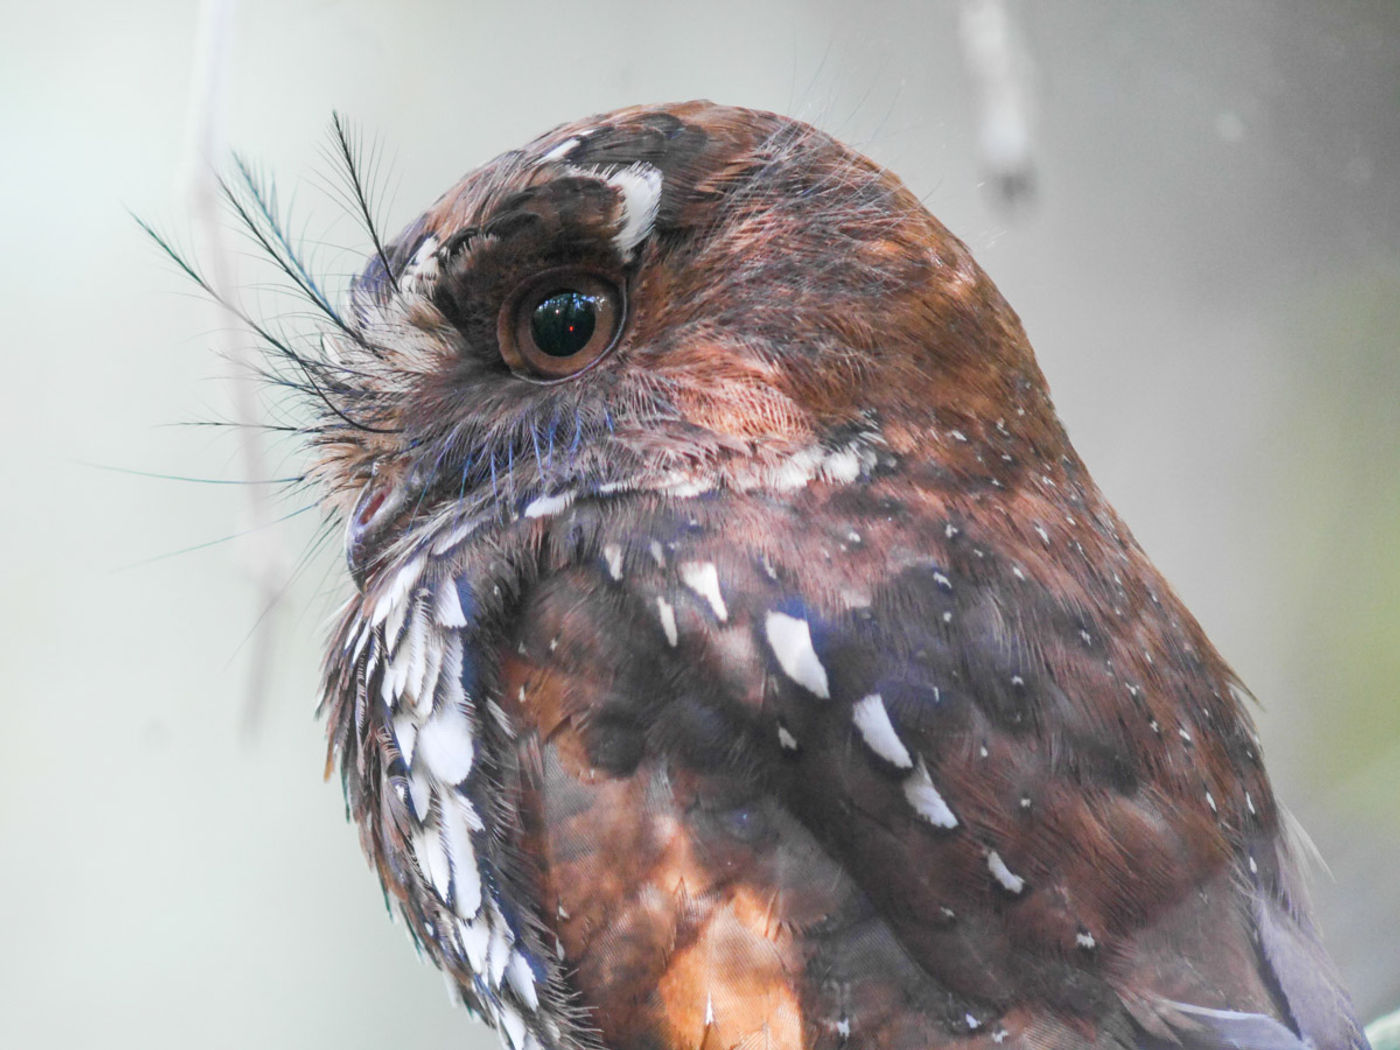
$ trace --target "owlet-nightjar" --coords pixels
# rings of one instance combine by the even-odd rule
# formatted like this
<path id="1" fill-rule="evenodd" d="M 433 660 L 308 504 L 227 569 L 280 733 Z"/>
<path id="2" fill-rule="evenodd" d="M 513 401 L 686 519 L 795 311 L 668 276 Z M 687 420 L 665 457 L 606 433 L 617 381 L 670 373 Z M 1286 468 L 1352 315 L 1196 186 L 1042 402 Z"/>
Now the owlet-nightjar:
<path id="1" fill-rule="evenodd" d="M 320 355 L 287 354 L 320 414 L 308 432 L 325 506 L 343 520 L 354 591 L 330 643 L 324 698 L 332 750 L 364 848 L 415 940 L 513 1050 L 1142 1048 L 1339 1050 L 1367 1045 L 1314 929 L 1239 682 L 1101 495 L 1058 421 L 1019 320 L 968 252 L 892 174 L 806 124 L 771 114 L 697 102 L 622 110 L 559 128 L 469 174 L 370 260 L 341 309 L 328 307 Z"/>

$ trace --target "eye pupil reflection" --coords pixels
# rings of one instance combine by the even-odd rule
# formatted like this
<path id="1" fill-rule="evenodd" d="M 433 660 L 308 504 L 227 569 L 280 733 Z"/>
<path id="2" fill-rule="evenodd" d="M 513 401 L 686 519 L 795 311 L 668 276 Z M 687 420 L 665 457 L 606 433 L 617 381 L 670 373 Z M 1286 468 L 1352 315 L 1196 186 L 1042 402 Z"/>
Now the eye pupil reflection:
<path id="1" fill-rule="evenodd" d="M 595 329 L 598 307 L 595 297 L 578 291 L 562 290 L 547 295 L 533 310 L 530 322 L 531 334 L 538 349 L 543 353 L 553 357 L 570 357 L 587 347 Z"/>

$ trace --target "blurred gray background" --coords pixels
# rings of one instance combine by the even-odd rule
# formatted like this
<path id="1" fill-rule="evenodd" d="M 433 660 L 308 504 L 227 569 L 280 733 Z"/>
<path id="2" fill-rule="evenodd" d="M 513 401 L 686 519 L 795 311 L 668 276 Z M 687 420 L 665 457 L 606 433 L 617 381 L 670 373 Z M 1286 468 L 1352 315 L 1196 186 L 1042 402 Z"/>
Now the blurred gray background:
<path id="1" fill-rule="evenodd" d="M 279 178 L 332 274 L 369 247 L 317 185 L 330 112 L 337 108 L 382 145 L 387 225 L 396 230 L 467 169 L 563 120 L 629 103 L 699 97 L 785 111 L 815 122 L 896 170 L 971 247 L 1023 317 L 1074 441 L 1108 494 L 1264 705 L 1260 719 L 1274 781 L 1331 864 L 1313 886 L 1328 938 L 1367 1018 L 1400 1004 L 1400 4 L 1389 2 L 1014 2 L 1007 6 L 1031 64 L 1017 67 L 1033 109 L 1035 199 L 1012 211 L 998 206 L 977 159 L 979 103 L 955 1 L 637 4 L 241 2 L 216 42 L 227 54 L 225 108 L 201 102 L 197 3 L 3 3 L 0 91 L 5 484 L 0 663 L 6 683 L 0 739 L 0 1046 L 490 1047 L 494 1038 L 468 1020 L 389 918 L 343 813 L 338 782 L 322 782 L 323 740 L 312 710 L 324 620 L 343 593 L 337 539 L 303 565 L 273 616 L 275 647 L 255 640 L 262 610 L 242 542 L 176 553 L 247 527 L 247 489 L 149 479 L 94 467 L 237 479 L 238 447 L 228 430 L 166 425 L 231 414 L 221 322 L 137 231 L 127 207 L 191 243 L 192 113 Z M 291 572 L 315 531 L 310 513 L 270 530 Z M 253 659 L 267 663 L 267 694 L 248 732 Z M 267 445 L 273 474 L 297 470 L 294 443 Z"/>

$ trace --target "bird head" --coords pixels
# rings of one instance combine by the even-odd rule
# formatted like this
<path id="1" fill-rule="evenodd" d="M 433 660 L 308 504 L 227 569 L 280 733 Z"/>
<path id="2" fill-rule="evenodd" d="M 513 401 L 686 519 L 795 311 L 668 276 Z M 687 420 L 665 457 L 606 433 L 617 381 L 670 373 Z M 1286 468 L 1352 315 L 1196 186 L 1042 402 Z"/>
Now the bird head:
<path id="1" fill-rule="evenodd" d="M 989 451 L 1018 441 L 1050 460 L 1069 452 L 1019 321 L 969 253 L 897 178 L 817 129 L 780 116 L 698 102 L 658 108 L 634 108 L 560 127 L 470 173 L 374 257 L 355 282 L 345 327 L 327 340 L 319 470 L 334 508 L 348 519 L 348 555 L 358 578 L 398 559 L 430 536 L 600 493 L 787 487 L 885 457 L 923 457 L 939 446 L 942 466 L 1012 481 L 1018 457 Z"/>

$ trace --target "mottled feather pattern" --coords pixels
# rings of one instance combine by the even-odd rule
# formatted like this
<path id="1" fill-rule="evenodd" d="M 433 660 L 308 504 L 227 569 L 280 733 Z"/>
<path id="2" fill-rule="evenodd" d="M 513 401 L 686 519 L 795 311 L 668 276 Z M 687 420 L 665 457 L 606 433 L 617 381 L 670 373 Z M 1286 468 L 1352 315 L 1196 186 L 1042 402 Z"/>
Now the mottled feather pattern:
<path id="1" fill-rule="evenodd" d="M 1308 917 L 1240 684 L 1097 490 L 1057 419 L 1019 320 L 966 250 L 893 176 L 813 128 L 772 114 L 693 103 L 626 110 L 560 128 L 470 174 L 372 258 L 331 327 L 304 384 L 327 407 L 309 434 L 327 508 L 347 521 L 347 557 L 357 586 L 327 657 L 325 700 L 332 749 L 365 850 L 416 940 L 512 1049 L 591 1047 L 633 1050 L 691 1047 L 1361 1048 L 1366 1045 Z M 610 288 L 617 332 L 541 355 L 519 297 L 563 311 L 593 287 Z"/>

